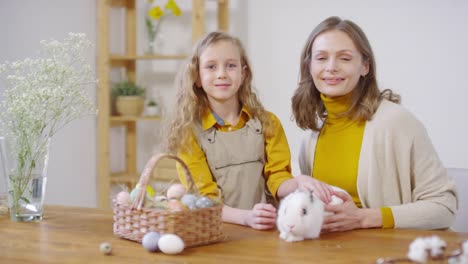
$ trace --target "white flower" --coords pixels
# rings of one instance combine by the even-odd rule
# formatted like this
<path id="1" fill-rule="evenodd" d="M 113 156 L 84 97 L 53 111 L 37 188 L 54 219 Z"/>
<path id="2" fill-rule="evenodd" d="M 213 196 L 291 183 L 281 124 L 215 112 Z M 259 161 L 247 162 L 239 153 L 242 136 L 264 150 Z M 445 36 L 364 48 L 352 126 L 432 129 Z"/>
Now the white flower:
<path id="1" fill-rule="evenodd" d="M 409 249 L 407 256 L 410 260 L 420 263 L 426 263 L 427 261 L 430 249 L 429 249 L 425 239 L 423 238 L 417 238 L 410 244 Z"/>
<path id="2" fill-rule="evenodd" d="M 410 260 L 421 263 L 426 263 L 429 257 L 434 259 L 438 258 L 443 257 L 447 245 L 446 242 L 439 237 L 434 235 L 429 237 L 421 237 L 417 238 L 410 244 L 408 253 L 407 255 Z"/>
<path id="3" fill-rule="evenodd" d="M 430 253 L 431 257 L 435 257 L 435 258 L 443 256 L 444 253 L 447 245 L 446 242 L 439 237 L 434 235 L 435 236 L 433 236 L 426 238 L 426 242 L 428 245 L 430 249 Z"/>
<path id="4" fill-rule="evenodd" d="M 0 66 L 0 73 L 6 75 L 6 88 L 4 92 L 3 100 L 0 104 L 0 129 L 14 149 L 12 154 L 20 160 L 16 168 L 11 168 L 17 177 L 29 177 L 30 169 L 34 167 L 36 154 L 41 152 L 49 139 L 59 130 L 68 123 L 78 118 L 96 113 L 94 105 L 83 87 L 96 84 L 95 76 L 86 58 L 86 50 L 92 45 L 84 34 L 78 34 L 70 33 L 66 39 L 62 42 L 55 40 L 40 42 L 42 47 L 42 58 L 33 59 L 27 58 L 21 61 L 6 62 Z M 20 196 L 13 199 L 20 199 Z"/>
<path id="5" fill-rule="evenodd" d="M 468 254 L 461 254 L 461 255 L 454 257 L 449 258 L 448 261 L 449 264 L 468 264 Z M 452 252 L 452 256 L 460 254 L 461 252 L 460 250 L 456 250 Z"/>

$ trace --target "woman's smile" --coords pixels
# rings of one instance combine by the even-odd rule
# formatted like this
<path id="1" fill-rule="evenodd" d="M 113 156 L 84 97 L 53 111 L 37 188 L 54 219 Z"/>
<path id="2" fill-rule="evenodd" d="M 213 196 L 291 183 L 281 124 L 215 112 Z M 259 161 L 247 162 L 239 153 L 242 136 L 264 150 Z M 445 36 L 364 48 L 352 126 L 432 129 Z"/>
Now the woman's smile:
<path id="1" fill-rule="evenodd" d="M 335 77 L 333 78 L 322 78 L 323 81 L 328 85 L 335 85 L 339 84 L 345 80 L 344 78 Z"/>

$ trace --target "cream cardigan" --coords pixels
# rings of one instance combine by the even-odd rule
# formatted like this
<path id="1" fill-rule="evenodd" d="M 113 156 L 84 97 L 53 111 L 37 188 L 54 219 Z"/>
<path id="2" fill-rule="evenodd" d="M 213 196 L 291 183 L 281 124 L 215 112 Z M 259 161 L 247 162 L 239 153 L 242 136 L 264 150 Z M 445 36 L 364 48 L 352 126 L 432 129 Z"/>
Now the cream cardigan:
<path id="1" fill-rule="evenodd" d="M 445 168 L 439 158 L 422 123 L 400 105 L 384 100 L 380 104 L 371 121 L 367 121 L 363 137 L 358 169 L 357 186 L 358 192 L 363 208 L 371 208 L 390 207 L 393 213 L 396 228 L 438 229 L 450 227 L 455 217 L 455 213 L 458 207 L 458 200 L 454 181 L 449 177 Z M 316 145 L 319 133 L 311 132 L 302 144 L 299 159 L 302 174 L 311 175 Z"/>

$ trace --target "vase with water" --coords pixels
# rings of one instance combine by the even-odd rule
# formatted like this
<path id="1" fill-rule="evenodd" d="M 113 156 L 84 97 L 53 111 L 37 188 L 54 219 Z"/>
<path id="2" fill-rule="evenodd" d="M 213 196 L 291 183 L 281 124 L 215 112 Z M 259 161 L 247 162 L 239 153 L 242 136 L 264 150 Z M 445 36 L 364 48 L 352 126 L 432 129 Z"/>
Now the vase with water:
<path id="1" fill-rule="evenodd" d="M 43 219 L 43 208 L 46 189 L 48 160 L 49 156 L 50 138 L 46 138 L 44 141 L 33 144 L 13 144 L 1 136 L 0 141 L 1 150 L 0 155 L 1 168 L 3 176 L 7 185 L 7 192 L 8 206 L 10 214 L 10 220 L 23 222 L 38 221 Z"/>
<path id="2" fill-rule="evenodd" d="M 26 58 L 22 60 L 4 63 L 0 65 L 0 76 L 5 76 L 5 87 L 0 98 L 0 135 L 4 137 L 1 149 L 1 169 L 7 182 L 8 203 L 11 219 L 15 221 L 37 221 L 42 219 L 46 184 L 50 141 L 54 134 L 74 120 L 87 116 L 96 114 L 94 103 L 87 91 L 83 88 L 89 86 L 93 87 L 96 83 L 95 76 L 88 58 L 87 51 L 92 45 L 84 33 L 70 33 L 63 41 L 53 40 L 40 42 L 42 48 L 40 58 Z"/>
<path id="3" fill-rule="evenodd" d="M 147 46 L 145 52 L 147 54 L 151 55 L 155 54 L 160 53 L 164 45 L 164 36 L 161 34 L 160 29 L 164 17 L 158 18 L 160 19 L 156 21 L 152 21 L 150 17 L 146 17 L 145 22 L 146 26 L 147 40 L 148 38 Z"/>

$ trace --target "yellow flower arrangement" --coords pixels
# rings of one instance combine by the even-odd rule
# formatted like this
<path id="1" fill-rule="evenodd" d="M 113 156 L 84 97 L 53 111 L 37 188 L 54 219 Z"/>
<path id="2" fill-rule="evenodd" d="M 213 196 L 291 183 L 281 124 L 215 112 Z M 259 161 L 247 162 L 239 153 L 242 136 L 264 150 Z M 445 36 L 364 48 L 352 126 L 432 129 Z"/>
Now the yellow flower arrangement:
<path id="1" fill-rule="evenodd" d="M 145 19 L 146 30 L 150 44 L 150 48 L 149 53 L 153 53 L 153 47 L 155 39 L 159 32 L 160 27 L 163 20 L 167 13 L 171 13 L 175 16 L 181 16 L 182 13 L 181 10 L 175 1 L 176 0 L 168 0 L 163 8 L 159 5 L 155 5 L 153 0 L 147 0 L 149 7 Z"/>

